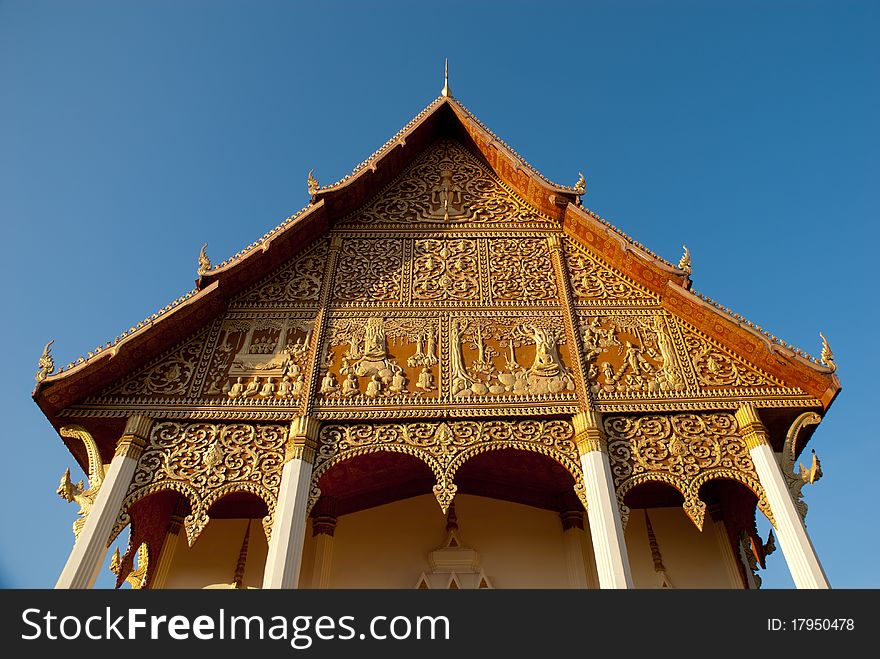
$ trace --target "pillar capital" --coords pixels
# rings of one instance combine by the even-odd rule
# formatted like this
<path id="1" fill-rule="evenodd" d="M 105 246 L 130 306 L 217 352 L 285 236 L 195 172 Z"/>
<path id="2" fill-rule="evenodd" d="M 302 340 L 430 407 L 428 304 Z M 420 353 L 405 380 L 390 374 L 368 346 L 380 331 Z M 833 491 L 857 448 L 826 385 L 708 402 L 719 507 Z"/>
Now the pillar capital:
<path id="1" fill-rule="evenodd" d="M 607 442 L 600 414 L 594 410 L 584 410 L 579 412 L 572 418 L 575 434 L 574 440 L 579 454 L 582 456 L 592 451 L 607 452 Z"/>
<path id="2" fill-rule="evenodd" d="M 750 451 L 755 448 L 762 445 L 770 445 L 768 434 L 755 406 L 751 404 L 742 404 L 735 413 L 735 417 L 739 428 L 739 433 L 745 442 L 747 447 Z"/>
<path id="3" fill-rule="evenodd" d="M 563 531 L 567 531 L 574 528 L 577 529 L 584 530 L 584 510 L 568 510 L 560 512 L 560 518 L 562 523 Z"/>
<path id="4" fill-rule="evenodd" d="M 320 422 L 312 416 L 298 416 L 291 421 L 288 437 L 285 447 L 285 463 L 296 458 L 312 464 L 314 461 L 318 435 L 320 428 Z"/>
<path id="5" fill-rule="evenodd" d="M 149 440 L 149 436 L 153 423 L 153 419 L 143 415 L 132 415 L 127 419 L 125 428 L 122 435 L 117 443 L 115 454 L 121 456 L 130 458 L 136 460 L 140 457 Z"/>

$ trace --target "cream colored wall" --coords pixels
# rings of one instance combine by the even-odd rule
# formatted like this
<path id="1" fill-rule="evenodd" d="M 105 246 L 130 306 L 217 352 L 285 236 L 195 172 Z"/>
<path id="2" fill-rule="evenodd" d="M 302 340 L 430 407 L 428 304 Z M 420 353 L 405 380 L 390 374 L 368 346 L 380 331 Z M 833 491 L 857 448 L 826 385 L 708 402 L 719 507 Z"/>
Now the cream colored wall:
<path id="1" fill-rule="evenodd" d="M 361 588 L 365 587 L 414 588 L 421 572 L 429 570 L 427 555 L 445 539 L 445 519 L 433 495 L 423 495 L 340 517 L 335 531 L 330 582 L 332 587 Z M 457 495 L 455 501 L 461 541 L 478 551 L 486 574 L 495 588 L 568 588 L 568 579 L 560 518 L 557 513 L 514 503 L 469 495 Z M 309 536 L 304 553 L 302 582 L 310 584 L 313 544 Z"/>
<path id="2" fill-rule="evenodd" d="M 667 575 L 675 588 L 743 588 L 740 582 L 732 582 L 730 574 L 726 568 L 718 539 L 710 525 L 714 523 L 707 514 L 703 532 L 699 531 L 681 508 L 651 508 L 648 512 Z M 659 585 L 652 558 L 643 509 L 633 509 L 625 531 L 625 538 L 635 588 L 655 588 Z"/>
<path id="3" fill-rule="evenodd" d="M 180 534 L 165 588 L 200 588 L 214 584 L 230 584 L 233 580 L 247 523 L 246 519 L 213 519 L 204 529 L 193 547 L 188 547 L 184 530 Z M 261 587 L 268 547 L 261 521 L 255 518 L 251 523 L 244 581 L 247 587 Z"/>

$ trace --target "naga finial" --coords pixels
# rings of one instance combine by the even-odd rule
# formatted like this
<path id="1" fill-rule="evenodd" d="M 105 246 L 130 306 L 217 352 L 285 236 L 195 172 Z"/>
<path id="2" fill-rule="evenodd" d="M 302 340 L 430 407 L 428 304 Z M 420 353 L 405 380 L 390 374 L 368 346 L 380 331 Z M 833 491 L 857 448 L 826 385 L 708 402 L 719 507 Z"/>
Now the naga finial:
<path id="1" fill-rule="evenodd" d="M 579 172 L 579 177 L 577 181 L 574 186 L 575 191 L 579 196 L 585 194 L 585 179 L 584 174 Z"/>
<path id="2" fill-rule="evenodd" d="M 198 259 L 198 266 L 197 275 L 202 276 L 206 274 L 211 270 L 212 266 L 211 262 L 206 253 L 207 243 L 202 245 Z"/>
<path id="3" fill-rule="evenodd" d="M 678 264 L 678 268 L 683 271 L 690 275 L 692 271 L 691 264 L 691 258 L 690 253 L 686 245 L 683 245 L 684 252 Z"/>
<path id="4" fill-rule="evenodd" d="M 313 196 L 319 191 L 320 185 L 317 179 L 313 176 L 314 169 L 311 169 L 308 174 L 307 179 L 307 190 L 309 195 Z"/>
<path id="5" fill-rule="evenodd" d="M 833 373 L 837 368 L 834 358 L 834 355 L 830 348 L 830 347 L 826 338 L 820 331 L 819 334 L 822 340 L 822 348 L 820 358 L 822 363 L 831 369 Z"/>
<path id="6" fill-rule="evenodd" d="M 441 91 L 441 96 L 446 97 L 450 97 L 451 95 L 449 86 L 448 73 L 448 58 L 446 58 L 445 62 L 444 85 Z"/>
<path id="7" fill-rule="evenodd" d="M 35 378 L 37 382 L 41 382 L 47 378 L 54 371 L 55 367 L 54 360 L 51 354 L 51 347 L 54 342 L 54 338 L 46 344 L 38 361 L 38 370 L 36 373 Z"/>

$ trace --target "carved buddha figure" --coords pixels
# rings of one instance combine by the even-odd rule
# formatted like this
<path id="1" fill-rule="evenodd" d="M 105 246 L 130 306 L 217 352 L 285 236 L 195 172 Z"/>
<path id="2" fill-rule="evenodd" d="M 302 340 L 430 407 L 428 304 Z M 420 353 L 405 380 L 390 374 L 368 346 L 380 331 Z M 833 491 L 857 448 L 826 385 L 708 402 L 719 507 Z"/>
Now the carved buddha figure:
<path id="1" fill-rule="evenodd" d="M 441 166 L 440 173 L 440 182 L 431 189 L 431 215 L 447 219 L 465 214 L 461 187 L 454 182 L 451 164 L 446 163 Z"/>

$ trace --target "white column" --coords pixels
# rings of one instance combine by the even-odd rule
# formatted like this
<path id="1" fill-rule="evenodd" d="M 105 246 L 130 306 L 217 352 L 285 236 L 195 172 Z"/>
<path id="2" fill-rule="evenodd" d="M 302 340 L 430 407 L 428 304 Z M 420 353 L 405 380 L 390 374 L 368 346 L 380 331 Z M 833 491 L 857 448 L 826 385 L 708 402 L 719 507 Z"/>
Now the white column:
<path id="1" fill-rule="evenodd" d="M 150 585 L 150 589 L 163 589 L 167 581 L 179 540 L 183 522 L 183 517 L 173 513 L 170 520 L 167 535 L 162 545 Z"/>
<path id="2" fill-rule="evenodd" d="M 574 416 L 575 439 L 581 460 L 588 506 L 587 510 L 600 588 L 607 589 L 633 588 L 632 579 L 617 499 L 610 467 L 605 436 L 598 413 L 594 411 L 583 411 Z"/>
<path id="3" fill-rule="evenodd" d="M 334 535 L 337 521 L 336 516 L 328 512 L 323 512 L 314 516 L 313 523 L 313 535 L 315 539 L 314 559 L 312 573 L 312 581 L 311 588 L 316 589 L 324 589 L 329 587 Z"/>
<path id="4" fill-rule="evenodd" d="M 732 588 L 742 588 L 743 584 L 742 575 L 738 566 L 740 562 L 735 555 L 734 550 L 729 538 L 723 517 L 723 513 L 720 504 L 713 504 L 708 507 L 708 510 L 715 537 L 718 543 L 724 565 Z"/>
<path id="5" fill-rule="evenodd" d="M 830 586 L 798 512 L 769 441 L 768 434 L 753 405 L 742 405 L 736 413 L 740 433 L 749 449 L 750 455 L 774 519 L 776 533 L 795 585 L 798 589 L 828 589 Z"/>
<path id="6" fill-rule="evenodd" d="M 124 432 L 117 445 L 116 451 L 83 527 L 56 584 L 55 589 L 81 589 L 92 588 L 106 556 L 110 533 L 119 513 L 120 507 L 130 485 L 140 456 L 147 443 L 152 420 L 143 416 L 133 416 L 128 419 Z"/>
<path id="7" fill-rule="evenodd" d="M 311 417 L 298 417 L 291 424 L 279 494 L 273 522 L 264 575 L 263 588 L 297 588 L 301 565 L 312 470 L 315 452 L 318 422 Z"/>
<path id="8" fill-rule="evenodd" d="M 583 510 L 573 510 L 560 513 L 563 530 L 563 543 L 569 579 L 570 588 L 582 589 L 591 587 L 588 577 L 585 559 L 585 551 L 586 537 L 584 532 L 583 515 Z"/>

